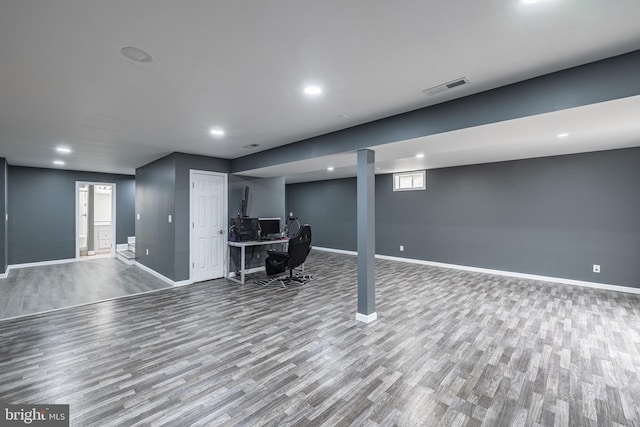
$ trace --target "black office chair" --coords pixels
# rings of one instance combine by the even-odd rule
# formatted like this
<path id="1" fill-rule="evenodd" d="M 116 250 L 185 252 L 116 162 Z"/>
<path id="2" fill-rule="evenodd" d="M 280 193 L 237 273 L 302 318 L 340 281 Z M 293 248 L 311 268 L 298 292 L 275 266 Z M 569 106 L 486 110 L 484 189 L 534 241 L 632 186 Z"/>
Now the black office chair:
<path id="1" fill-rule="evenodd" d="M 311 248 L 311 229 L 309 225 L 305 223 L 298 231 L 295 236 L 291 237 L 288 241 L 288 251 L 267 250 L 268 255 L 265 261 L 265 269 L 268 277 L 283 273 L 289 269 L 289 276 L 277 277 L 264 281 L 258 282 L 264 286 L 279 281 L 284 288 L 289 283 L 295 282 L 303 284 L 312 279 L 311 275 L 300 274 L 294 275 L 293 270 L 304 263 Z"/>

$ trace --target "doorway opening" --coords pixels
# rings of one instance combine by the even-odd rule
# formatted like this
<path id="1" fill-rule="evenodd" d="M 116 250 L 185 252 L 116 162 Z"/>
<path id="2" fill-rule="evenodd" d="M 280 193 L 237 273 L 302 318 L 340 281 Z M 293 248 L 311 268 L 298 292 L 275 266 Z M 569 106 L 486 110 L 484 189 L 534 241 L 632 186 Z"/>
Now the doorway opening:
<path id="1" fill-rule="evenodd" d="M 116 185 L 112 183 L 82 182 L 76 181 L 76 260 L 85 260 L 106 257 L 115 257 L 116 243 L 116 206 L 115 199 Z"/>

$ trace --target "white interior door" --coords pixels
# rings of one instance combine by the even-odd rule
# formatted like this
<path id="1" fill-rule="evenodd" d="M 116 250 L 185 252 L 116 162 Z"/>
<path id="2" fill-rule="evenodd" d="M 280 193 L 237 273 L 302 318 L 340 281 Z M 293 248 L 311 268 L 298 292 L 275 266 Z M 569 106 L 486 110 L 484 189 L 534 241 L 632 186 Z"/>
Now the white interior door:
<path id="1" fill-rule="evenodd" d="M 190 213 L 191 221 L 191 281 L 195 282 L 224 277 L 224 257 L 226 245 L 226 175 L 207 172 L 190 171 L 191 181 Z"/>

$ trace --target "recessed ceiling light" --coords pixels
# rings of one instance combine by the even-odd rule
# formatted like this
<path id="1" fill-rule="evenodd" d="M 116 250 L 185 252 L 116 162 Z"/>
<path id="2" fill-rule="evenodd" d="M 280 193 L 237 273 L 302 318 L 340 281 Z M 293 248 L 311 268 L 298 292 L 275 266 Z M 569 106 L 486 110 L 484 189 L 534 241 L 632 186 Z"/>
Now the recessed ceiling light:
<path id="1" fill-rule="evenodd" d="M 214 136 L 218 136 L 220 137 L 225 135 L 225 134 L 224 130 L 217 128 L 214 128 L 210 129 L 210 134 Z"/>
<path id="2" fill-rule="evenodd" d="M 560 133 L 556 136 L 559 138 L 564 138 L 569 136 L 569 133 L 563 132 L 565 133 Z"/>
<path id="3" fill-rule="evenodd" d="M 141 49 L 134 47 L 125 47 L 121 49 L 121 53 L 127 58 L 137 62 L 149 63 L 153 61 L 151 55 Z"/>
<path id="4" fill-rule="evenodd" d="M 422 153 L 417 154 L 415 157 L 418 158 L 424 158 L 425 155 Z"/>
<path id="5" fill-rule="evenodd" d="M 318 95 L 322 93 L 322 88 L 321 88 L 318 86 L 308 86 L 304 88 L 304 93 L 308 95 Z"/>
<path id="6" fill-rule="evenodd" d="M 53 164 L 58 165 L 65 165 L 65 162 L 60 160 L 55 160 L 54 159 Z"/>
<path id="7" fill-rule="evenodd" d="M 327 171 L 334 171 L 334 167 L 332 166 L 328 167 L 327 166 Z"/>
<path id="8" fill-rule="evenodd" d="M 56 151 L 60 153 L 68 154 L 71 153 L 71 149 L 67 147 L 56 147 Z"/>

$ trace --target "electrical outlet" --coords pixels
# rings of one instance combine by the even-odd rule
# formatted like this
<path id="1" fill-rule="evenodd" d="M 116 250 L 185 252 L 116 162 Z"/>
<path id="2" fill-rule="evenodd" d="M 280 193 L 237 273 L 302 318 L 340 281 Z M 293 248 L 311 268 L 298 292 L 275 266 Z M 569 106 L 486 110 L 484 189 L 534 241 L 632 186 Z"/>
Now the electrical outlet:
<path id="1" fill-rule="evenodd" d="M 172 215 L 168 215 L 168 222 L 171 223 L 172 223 Z"/>
<path id="2" fill-rule="evenodd" d="M 137 213 L 136 215 L 136 219 L 139 220 L 140 220 L 140 213 Z"/>
<path id="3" fill-rule="evenodd" d="M 261 254 L 259 253 L 257 253 L 257 259 L 260 259 L 261 258 Z"/>
<path id="4" fill-rule="evenodd" d="M 399 249 L 400 251 L 404 251 L 404 245 L 400 245 Z"/>
<path id="5" fill-rule="evenodd" d="M 147 247 L 146 251 L 146 255 L 149 255 L 149 250 Z"/>
<path id="6" fill-rule="evenodd" d="M 593 272 L 596 273 L 600 273 L 600 265 L 596 264 L 594 264 L 593 267 Z"/>

